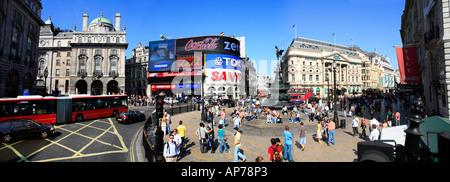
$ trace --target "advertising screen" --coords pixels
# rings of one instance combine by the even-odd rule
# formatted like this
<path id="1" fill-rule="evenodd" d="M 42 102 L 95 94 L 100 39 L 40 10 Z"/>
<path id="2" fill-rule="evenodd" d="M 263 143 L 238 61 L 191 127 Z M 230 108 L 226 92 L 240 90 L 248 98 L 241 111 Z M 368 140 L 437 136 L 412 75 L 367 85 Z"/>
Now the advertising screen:
<path id="1" fill-rule="evenodd" d="M 229 55 L 217 54 L 207 54 L 206 57 L 206 68 L 209 69 L 229 69 L 242 71 L 242 66 L 241 59 L 238 57 Z"/>
<path id="2" fill-rule="evenodd" d="M 178 71 L 179 70 L 190 70 L 194 69 L 194 70 L 198 69 L 202 69 L 202 60 L 200 56 L 200 59 L 195 59 L 195 56 L 193 55 L 187 55 L 185 56 L 177 56 L 176 61 L 177 59 L 177 63 L 176 63 Z"/>
<path id="3" fill-rule="evenodd" d="M 176 60 L 175 57 L 175 40 L 165 40 L 161 41 L 154 41 L 149 43 L 149 58 L 148 71 L 151 72 L 164 72 L 171 71 L 172 65 Z"/>
<path id="4" fill-rule="evenodd" d="M 236 39 L 230 37 L 218 36 L 204 36 L 200 37 L 195 37 L 179 39 L 176 39 L 176 55 L 191 55 L 195 52 L 214 53 L 221 53 L 233 55 L 240 56 L 240 42 Z"/>

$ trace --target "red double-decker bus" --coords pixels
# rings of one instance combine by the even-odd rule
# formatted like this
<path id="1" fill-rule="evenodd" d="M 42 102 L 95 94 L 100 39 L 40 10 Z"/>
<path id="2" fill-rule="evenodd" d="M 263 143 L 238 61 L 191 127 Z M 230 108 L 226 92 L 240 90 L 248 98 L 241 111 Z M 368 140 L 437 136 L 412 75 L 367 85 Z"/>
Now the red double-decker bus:
<path id="1" fill-rule="evenodd" d="M 287 91 L 287 92 L 291 97 L 290 102 L 297 102 L 302 103 L 312 97 L 313 97 L 313 89 L 311 88 L 292 88 Z"/>
<path id="2" fill-rule="evenodd" d="M 35 120 L 40 123 L 55 124 L 61 124 L 75 121 L 79 122 L 83 120 L 114 116 L 124 111 L 128 111 L 127 99 L 127 95 L 108 95 L 100 96 L 78 95 L 80 96 L 56 97 L 28 96 L 19 96 L 18 98 L 0 99 L 0 123 L 8 119 L 23 118 L 27 118 Z"/>

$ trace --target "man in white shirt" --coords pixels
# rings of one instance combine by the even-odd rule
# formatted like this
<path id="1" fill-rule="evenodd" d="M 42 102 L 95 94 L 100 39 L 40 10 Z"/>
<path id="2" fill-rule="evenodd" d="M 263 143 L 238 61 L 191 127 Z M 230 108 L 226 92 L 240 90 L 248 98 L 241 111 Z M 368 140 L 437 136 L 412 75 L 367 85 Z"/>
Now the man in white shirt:
<path id="1" fill-rule="evenodd" d="M 372 121 L 371 119 L 369 123 L 370 131 L 371 131 L 378 128 L 379 124 L 379 123 L 375 116 L 374 115 Z M 374 125 L 377 126 L 373 128 L 372 126 Z"/>
<path id="2" fill-rule="evenodd" d="M 354 114 L 353 117 L 352 124 L 353 132 L 353 136 L 356 136 L 356 134 L 359 134 L 358 129 L 359 120 L 358 119 Z"/>
<path id="3" fill-rule="evenodd" d="M 239 129 L 241 125 L 241 117 L 240 116 L 236 116 L 233 120 L 234 120 L 234 128 L 238 128 Z M 235 135 L 235 131 L 233 134 Z"/>
<path id="4" fill-rule="evenodd" d="M 164 148 L 163 155 L 167 163 L 168 162 L 177 162 L 178 151 L 176 143 L 172 140 L 174 140 L 174 136 L 173 135 L 169 135 L 169 142 L 164 145 Z"/>
<path id="5" fill-rule="evenodd" d="M 380 134 L 379 130 L 378 130 L 376 125 L 374 124 L 373 123 L 372 128 L 374 128 L 370 134 L 369 137 L 370 141 L 373 141 L 378 140 Z"/>
<path id="6" fill-rule="evenodd" d="M 181 151 L 179 151 L 180 149 L 180 145 L 182 141 L 181 137 L 179 136 L 178 131 L 177 129 L 174 129 L 173 133 L 174 137 L 174 141 L 177 146 L 178 150 L 179 153 Z"/>

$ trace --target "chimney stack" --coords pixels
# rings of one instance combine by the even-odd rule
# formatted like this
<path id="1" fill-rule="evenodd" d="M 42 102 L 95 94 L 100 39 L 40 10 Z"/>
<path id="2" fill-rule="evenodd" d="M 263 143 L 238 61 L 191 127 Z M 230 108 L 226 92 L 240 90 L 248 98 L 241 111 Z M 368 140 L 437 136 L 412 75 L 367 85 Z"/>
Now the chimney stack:
<path id="1" fill-rule="evenodd" d="M 120 31 L 120 25 L 121 17 L 120 13 L 116 13 L 115 18 L 115 31 Z"/>
<path id="2" fill-rule="evenodd" d="M 89 17 L 87 13 L 84 13 L 83 16 L 83 24 L 82 31 L 87 31 L 88 29 L 88 21 Z"/>

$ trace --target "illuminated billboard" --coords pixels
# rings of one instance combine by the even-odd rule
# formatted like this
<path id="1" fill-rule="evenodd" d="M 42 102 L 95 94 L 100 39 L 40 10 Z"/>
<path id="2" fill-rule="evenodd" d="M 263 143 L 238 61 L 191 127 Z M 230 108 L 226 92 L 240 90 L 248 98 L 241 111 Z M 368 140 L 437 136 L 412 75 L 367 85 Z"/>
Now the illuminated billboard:
<path id="1" fill-rule="evenodd" d="M 154 41 L 149 43 L 149 57 L 148 72 L 164 72 L 171 71 L 172 65 L 176 60 L 175 57 L 175 40 L 164 40 L 162 41 Z"/>

